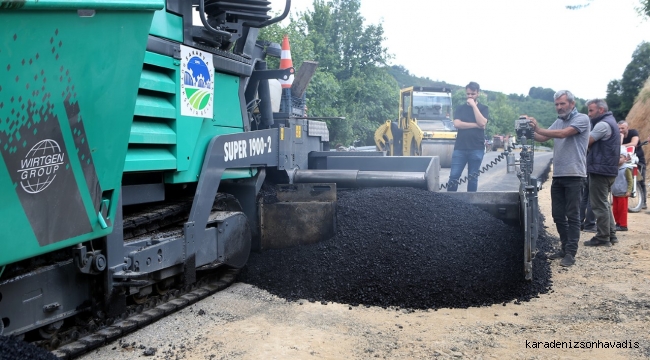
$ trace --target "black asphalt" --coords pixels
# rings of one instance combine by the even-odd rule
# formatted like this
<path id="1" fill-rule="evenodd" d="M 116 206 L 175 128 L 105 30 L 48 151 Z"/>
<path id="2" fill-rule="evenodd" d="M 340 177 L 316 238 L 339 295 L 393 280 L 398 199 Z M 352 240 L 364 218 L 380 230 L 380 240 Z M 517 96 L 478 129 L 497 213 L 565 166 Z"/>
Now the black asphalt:
<path id="1" fill-rule="evenodd" d="M 542 255 L 550 250 L 551 239 L 543 230 L 537 244 L 541 255 L 534 260 L 533 282 L 525 282 L 523 271 L 523 239 L 519 229 L 507 225 L 474 206 L 453 201 L 443 192 L 430 192 L 409 188 L 377 188 L 373 189 L 339 190 L 337 209 L 337 235 L 332 239 L 316 244 L 252 254 L 247 267 L 242 273 L 240 280 L 257 286 L 288 300 L 305 299 L 309 301 L 414 309 L 463 308 L 515 301 L 525 301 L 550 291 L 551 275 L 549 265 Z"/>
<path id="2" fill-rule="evenodd" d="M 12 337 L 0 336 L 0 360 L 57 360 L 58 358 L 49 352 L 36 346 Z"/>

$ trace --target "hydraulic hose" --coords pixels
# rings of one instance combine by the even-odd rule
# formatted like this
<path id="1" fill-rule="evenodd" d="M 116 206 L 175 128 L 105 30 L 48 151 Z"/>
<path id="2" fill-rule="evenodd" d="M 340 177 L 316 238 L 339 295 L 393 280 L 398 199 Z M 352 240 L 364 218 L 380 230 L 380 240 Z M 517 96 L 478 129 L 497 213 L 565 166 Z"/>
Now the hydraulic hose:
<path id="1" fill-rule="evenodd" d="M 469 174 L 463 178 L 455 181 L 457 185 L 459 185 L 469 181 L 470 178 L 478 178 L 479 176 L 495 166 L 502 160 L 506 159 L 508 153 L 514 149 L 512 147 L 508 147 L 499 155 L 493 160 L 489 163 L 483 166 L 477 173 Z M 452 179 L 448 182 L 440 185 L 440 190 L 447 189 L 450 184 L 454 182 Z"/>
<path id="2" fill-rule="evenodd" d="M 252 27 L 262 28 L 278 22 L 284 20 L 289 13 L 291 5 L 291 0 L 286 0 L 285 9 L 283 13 L 279 16 L 275 18 L 270 19 L 256 26 L 249 25 Z M 247 25 L 249 24 L 244 24 Z"/>
<path id="3" fill-rule="evenodd" d="M 205 28 L 209 31 L 217 35 L 226 37 L 229 41 L 232 37 L 232 34 L 229 32 L 221 30 L 216 29 L 210 25 L 205 17 L 205 0 L 199 0 L 199 12 L 200 18 Z"/>

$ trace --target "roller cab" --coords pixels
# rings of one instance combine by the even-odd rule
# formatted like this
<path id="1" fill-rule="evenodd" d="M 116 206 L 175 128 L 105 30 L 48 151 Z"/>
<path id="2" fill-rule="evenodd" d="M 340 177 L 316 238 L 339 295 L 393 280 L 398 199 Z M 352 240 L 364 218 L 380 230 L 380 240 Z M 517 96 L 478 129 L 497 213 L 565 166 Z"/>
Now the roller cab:
<path id="1" fill-rule="evenodd" d="M 440 166 L 447 168 L 451 166 L 451 160 L 457 132 L 453 125 L 453 115 L 451 89 L 447 88 L 425 87 L 409 87 L 400 90 L 399 120 L 394 122 L 388 121 L 377 129 L 375 133 L 375 143 L 379 151 L 385 151 L 388 156 L 436 156 L 440 158 Z"/>

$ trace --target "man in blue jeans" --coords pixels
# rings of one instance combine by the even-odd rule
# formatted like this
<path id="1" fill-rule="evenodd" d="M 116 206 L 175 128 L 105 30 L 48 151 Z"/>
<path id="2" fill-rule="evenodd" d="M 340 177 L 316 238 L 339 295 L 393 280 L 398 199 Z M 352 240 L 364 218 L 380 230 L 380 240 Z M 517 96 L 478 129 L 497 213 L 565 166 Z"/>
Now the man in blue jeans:
<path id="1" fill-rule="evenodd" d="M 489 113 L 488 106 L 478 103 L 478 98 L 480 90 L 479 84 L 475 82 L 471 82 L 465 87 L 467 98 L 466 103 L 459 106 L 455 109 L 453 123 L 457 130 L 457 136 L 452 157 L 449 181 L 447 187 L 447 191 L 457 191 L 460 177 L 466 165 L 468 169 L 468 179 L 467 192 L 477 192 L 479 170 L 482 162 L 485 150 L 485 128 L 487 124 Z"/>
<path id="2" fill-rule="evenodd" d="M 579 113 L 575 107 L 575 99 L 573 94 L 565 89 L 554 94 L 555 105 L 558 117 L 548 129 L 540 128 L 535 118 L 530 117 L 531 124 L 535 130 L 535 141 L 543 142 L 554 138 L 553 161 L 553 177 L 551 187 L 552 215 L 561 241 L 561 250 L 549 256 L 550 259 L 562 259 L 560 265 L 566 267 L 572 266 L 575 261 L 580 235 L 580 204 L 584 186 L 587 178 L 587 169 L 586 162 L 590 131 L 590 120 L 587 115 Z"/>

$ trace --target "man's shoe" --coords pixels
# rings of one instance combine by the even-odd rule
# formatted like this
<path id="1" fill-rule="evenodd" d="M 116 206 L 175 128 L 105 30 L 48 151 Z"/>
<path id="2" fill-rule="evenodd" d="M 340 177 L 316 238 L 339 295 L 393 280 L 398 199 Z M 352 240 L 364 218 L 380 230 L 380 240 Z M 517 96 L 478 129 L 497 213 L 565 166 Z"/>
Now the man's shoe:
<path id="1" fill-rule="evenodd" d="M 584 228 L 583 230 L 584 232 L 597 233 L 597 229 L 595 228 Z"/>
<path id="2" fill-rule="evenodd" d="M 647 205 L 645 204 L 643 204 L 642 209 L 647 209 Z"/>
<path id="3" fill-rule="evenodd" d="M 613 238 L 610 237 L 610 243 L 613 245 L 618 243 L 619 242 L 618 238 L 615 237 Z"/>
<path id="4" fill-rule="evenodd" d="M 569 267 L 575 264 L 575 260 L 574 256 L 571 255 L 567 253 L 560 263 L 561 266 L 565 267 Z"/>
<path id="5" fill-rule="evenodd" d="M 620 226 L 617 225 L 616 227 L 616 231 L 628 231 L 628 227 Z"/>
<path id="6" fill-rule="evenodd" d="M 584 242 L 583 244 L 586 246 L 602 246 L 607 247 L 611 246 L 611 242 L 609 241 L 602 241 L 595 239 L 597 238 L 593 238 L 589 240 Z"/>
<path id="7" fill-rule="evenodd" d="M 548 256 L 548 260 L 549 259 L 553 260 L 560 259 L 564 258 L 566 254 L 565 253 L 565 252 L 561 250 Z"/>

